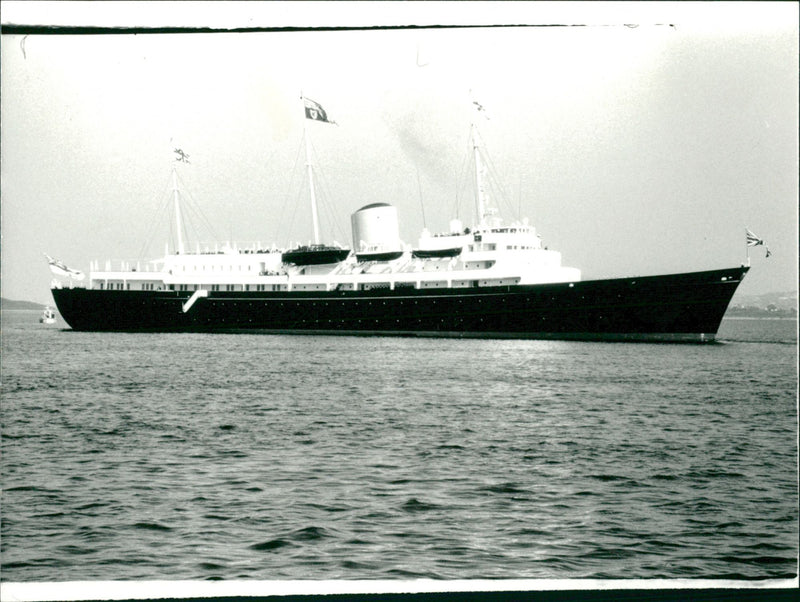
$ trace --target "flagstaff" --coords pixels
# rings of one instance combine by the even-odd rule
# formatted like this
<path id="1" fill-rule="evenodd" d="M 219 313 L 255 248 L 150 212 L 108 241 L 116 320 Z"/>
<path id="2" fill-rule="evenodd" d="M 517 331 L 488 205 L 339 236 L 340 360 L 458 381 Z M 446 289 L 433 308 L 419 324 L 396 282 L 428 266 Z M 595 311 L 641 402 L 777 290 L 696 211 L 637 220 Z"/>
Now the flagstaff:
<path id="1" fill-rule="evenodd" d="M 769 258 L 771 256 L 771 252 L 763 239 L 759 237 L 747 228 L 745 228 L 746 234 L 746 252 L 747 266 L 750 267 L 750 263 L 749 248 L 753 246 L 764 246 L 765 250 L 765 258 Z"/>

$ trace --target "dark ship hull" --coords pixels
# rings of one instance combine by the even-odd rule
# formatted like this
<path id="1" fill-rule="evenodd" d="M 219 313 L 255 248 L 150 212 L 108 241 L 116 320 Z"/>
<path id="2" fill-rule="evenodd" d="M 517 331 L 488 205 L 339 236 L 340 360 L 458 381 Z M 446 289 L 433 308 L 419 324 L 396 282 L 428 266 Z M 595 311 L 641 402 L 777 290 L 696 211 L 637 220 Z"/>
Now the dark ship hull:
<path id="1" fill-rule="evenodd" d="M 71 288 L 51 290 L 61 316 L 76 331 L 142 331 L 235 332 L 468 337 L 637 341 L 712 342 L 735 290 L 749 268 L 743 267 L 681 274 L 549 284 L 437 289 L 397 288 L 354 291 L 278 292 L 211 291 L 187 304 L 193 291 L 138 291 Z"/>

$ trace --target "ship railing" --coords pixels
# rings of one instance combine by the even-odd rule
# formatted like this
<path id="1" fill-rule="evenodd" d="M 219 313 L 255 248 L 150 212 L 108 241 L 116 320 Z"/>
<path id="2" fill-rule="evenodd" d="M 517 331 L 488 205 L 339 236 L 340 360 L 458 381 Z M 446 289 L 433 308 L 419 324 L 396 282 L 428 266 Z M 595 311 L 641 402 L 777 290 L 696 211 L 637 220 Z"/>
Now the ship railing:
<path id="1" fill-rule="evenodd" d="M 285 249 L 277 247 L 275 244 L 264 244 L 260 241 L 200 242 L 187 244 L 183 254 L 207 255 L 228 254 L 246 254 L 283 252 Z"/>
<path id="2" fill-rule="evenodd" d="M 98 260 L 90 262 L 90 269 L 93 273 L 112 272 L 162 272 L 163 260 L 153 260 L 149 261 L 135 260 L 109 260 L 102 262 Z"/>
<path id="3" fill-rule="evenodd" d="M 76 288 L 86 288 L 85 282 L 76 282 L 71 279 L 67 282 L 55 278 L 50 281 L 50 289 L 60 289 L 67 288 L 71 289 Z"/>

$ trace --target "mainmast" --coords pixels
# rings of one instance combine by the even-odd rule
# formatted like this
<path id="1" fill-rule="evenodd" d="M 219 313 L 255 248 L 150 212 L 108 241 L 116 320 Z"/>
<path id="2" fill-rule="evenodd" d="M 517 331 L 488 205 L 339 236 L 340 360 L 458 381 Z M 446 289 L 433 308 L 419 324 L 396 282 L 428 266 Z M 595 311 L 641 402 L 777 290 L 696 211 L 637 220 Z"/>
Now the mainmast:
<path id="1" fill-rule="evenodd" d="M 314 232 L 314 244 L 320 245 L 318 217 L 314 181 L 313 167 L 308 139 L 306 120 L 308 116 L 306 101 L 301 92 L 301 101 L 303 108 L 304 115 L 303 124 L 303 143 L 305 148 L 306 164 L 309 182 L 311 208 L 312 220 Z"/>
<path id="2" fill-rule="evenodd" d="M 303 140 L 305 148 L 306 164 L 308 174 L 310 194 L 311 209 L 314 234 L 314 243 L 319 245 L 319 227 L 314 183 L 313 166 L 311 159 L 306 127 L 304 118 L 303 136 Z"/>

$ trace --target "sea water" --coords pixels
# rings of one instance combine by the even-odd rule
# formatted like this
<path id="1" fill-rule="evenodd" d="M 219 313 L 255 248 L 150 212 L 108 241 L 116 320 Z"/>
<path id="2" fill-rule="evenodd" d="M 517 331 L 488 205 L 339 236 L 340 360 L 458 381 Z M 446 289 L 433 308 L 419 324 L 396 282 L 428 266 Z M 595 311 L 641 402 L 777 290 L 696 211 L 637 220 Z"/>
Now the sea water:
<path id="1" fill-rule="evenodd" d="M 753 580 L 796 577 L 798 556 L 797 421 L 797 322 L 792 320 L 724 320 L 717 345 L 243 335 L 75 333 L 63 325 L 38 325 L 38 312 L 2 313 L 2 581 L 245 579 L 720 578 Z"/>

